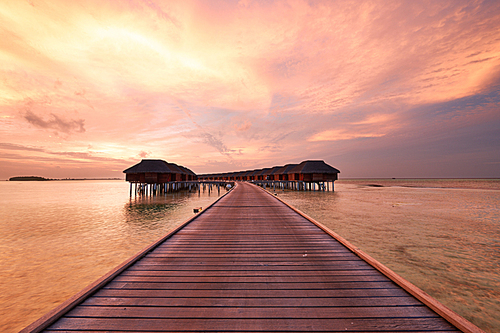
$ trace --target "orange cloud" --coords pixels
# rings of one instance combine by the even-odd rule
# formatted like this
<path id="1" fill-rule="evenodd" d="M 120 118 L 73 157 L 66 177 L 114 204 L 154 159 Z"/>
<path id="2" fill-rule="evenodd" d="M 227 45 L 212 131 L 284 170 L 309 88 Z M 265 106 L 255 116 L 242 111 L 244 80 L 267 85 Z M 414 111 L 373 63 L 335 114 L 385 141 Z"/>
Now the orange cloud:
<path id="1" fill-rule="evenodd" d="M 394 116 L 383 114 L 374 114 L 376 115 L 371 115 L 362 120 L 345 124 L 345 128 L 341 128 L 326 130 L 315 134 L 307 140 L 311 142 L 324 141 L 332 141 L 349 140 L 363 138 L 375 138 L 382 137 L 391 131 L 399 127 L 395 122 Z"/>
<path id="2" fill-rule="evenodd" d="M 23 146 L 36 146 L 51 151 L 87 152 L 90 143 L 94 151 L 109 158 L 127 160 L 147 151 L 150 157 L 176 157 L 180 164 L 200 163 L 197 158 L 213 161 L 214 166 L 225 162 L 241 165 L 266 160 L 278 165 L 282 159 L 313 153 L 315 158 L 327 153 L 326 142 L 355 140 L 361 138 L 384 139 L 391 133 L 412 126 L 411 122 L 402 120 L 425 115 L 407 114 L 420 108 L 488 94 L 500 77 L 499 3 L 485 1 L 469 2 L 451 1 L 425 2 L 377 1 L 311 1 L 301 0 L 208 2 L 193 0 L 179 2 L 94 0 L 84 2 L 50 0 L 46 1 L 10 1 L 0 4 L 0 141 Z M 477 107 L 475 119 L 487 119 L 482 109 Z M 56 136 L 53 131 L 75 135 Z M 29 114 L 26 110 L 26 101 L 31 101 Z M 29 158 L 30 150 L 23 153 Z"/>
<path id="3" fill-rule="evenodd" d="M 336 130 L 329 130 L 318 133 L 307 140 L 311 142 L 320 141 L 332 141 L 349 140 L 361 138 L 372 138 L 381 137 L 386 134 L 380 133 L 366 133 L 352 132 L 350 133 L 346 130 L 338 129 Z"/>

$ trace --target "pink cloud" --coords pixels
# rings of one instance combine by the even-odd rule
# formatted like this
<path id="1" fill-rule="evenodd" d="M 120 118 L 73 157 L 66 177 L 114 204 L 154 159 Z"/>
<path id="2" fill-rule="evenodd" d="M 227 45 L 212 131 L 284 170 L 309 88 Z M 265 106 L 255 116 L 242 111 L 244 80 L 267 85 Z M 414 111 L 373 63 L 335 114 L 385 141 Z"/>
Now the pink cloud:
<path id="1" fill-rule="evenodd" d="M 182 165 L 200 164 L 199 160 L 213 161 L 211 165 L 252 166 L 263 163 L 276 164 L 291 158 L 334 156 L 327 145 L 335 141 L 339 148 L 359 152 L 358 141 L 369 138 L 382 146 L 396 133 L 415 127 L 409 119 L 428 120 L 420 110 L 430 105 L 442 105 L 459 100 L 474 100 L 471 112 L 458 108 L 440 119 L 444 131 L 457 118 L 465 117 L 478 126 L 491 117 L 474 97 L 496 100 L 490 94 L 500 78 L 500 40 L 498 36 L 499 4 L 485 1 L 472 2 L 328 1 L 186 1 L 171 3 L 155 1 L 89 1 L 84 4 L 59 0 L 42 2 L 13 2 L 0 5 L 0 40 L 9 42 L 0 44 L 0 99 L 1 141 L 15 145 L 40 147 L 49 151 L 86 152 L 89 143 L 97 153 L 112 159 L 126 160 L 147 152 L 147 156 L 177 160 Z M 26 159 L 37 156 L 25 150 Z M 67 134 L 56 138 L 54 131 Z M 28 111 L 25 101 L 32 101 Z M 66 155 L 70 161 L 76 155 Z"/>

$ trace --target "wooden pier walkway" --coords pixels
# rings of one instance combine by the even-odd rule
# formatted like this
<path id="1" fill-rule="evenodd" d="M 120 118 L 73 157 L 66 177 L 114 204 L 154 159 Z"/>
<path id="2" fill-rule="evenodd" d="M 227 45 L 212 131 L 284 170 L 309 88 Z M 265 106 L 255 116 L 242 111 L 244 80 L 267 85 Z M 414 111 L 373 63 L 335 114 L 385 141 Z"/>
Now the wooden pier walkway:
<path id="1" fill-rule="evenodd" d="M 136 257 L 130 260 L 52 312 L 26 328 L 23 332 L 193 332 L 266 332 L 270 331 L 291 332 L 407 332 L 451 332 L 455 331 L 480 332 L 482 331 L 457 315 L 448 321 L 417 299 L 429 296 L 415 297 L 399 286 L 399 278 L 393 273 L 382 273 L 316 225 L 271 195 L 251 184 L 239 183 L 234 189 L 187 224 Z M 455 315 L 436 302 L 434 306 L 447 317 Z M 395 275 L 396 283 L 388 277 Z"/>

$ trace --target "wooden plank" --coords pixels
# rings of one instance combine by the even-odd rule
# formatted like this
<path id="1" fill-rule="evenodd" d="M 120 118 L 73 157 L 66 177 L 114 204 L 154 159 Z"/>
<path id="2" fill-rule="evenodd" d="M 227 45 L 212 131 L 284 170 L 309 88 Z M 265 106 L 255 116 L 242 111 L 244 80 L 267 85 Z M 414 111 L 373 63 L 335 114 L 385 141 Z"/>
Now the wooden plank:
<path id="1" fill-rule="evenodd" d="M 203 250 L 209 247 L 213 249 L 220 249 L 233 248 L 236 250 L 245 250 L 250 248 L 263 250 L 270 249 L 292 247 L 299 250 L 305 249 L 303 250 L 322 248 L 329 246 L 341 252 L 345 252 L 346 248 L 329 244 L 328 241 L 316 241 L 313 243 L 303 244 L 297 245 L 297 242 L 272 240 L 262 241 L 244 241 L 240 242 L 232 241 L 204 241 L 200 240 L 197 242 L 196 240 L 186 241 L 185 240 L 174 242 L 169 242 L 169 246 L 175 247 L 179 247 L 179 249 L 186 249 L 189 251 Z M 292 245 L 296 243 L 296 246 Z"/>
<path id="2" fill-rule="evenodd" d="M 200 255 L 178 254 L 174 256 L 159 255 L 149 255 L 144 258 L 142 262 L 156 262 L 160 263 L 173 260 L 196 261 L 202 260 L 208 262 L 232 261 L 234 259 L 240 262 L 270 261 L 274 262 L 279 261 L 286 261 L 295 260 L 299 262 L 309 262 L 318 261 L 322 262 L 331 261 L 353 261 L 354 257 L 350 255 L 322 255 L 306 252 L 296 252 L 298 253 L 282 254 L 233 254 L 229 253 L 226 255 L 221 254 L 215 255 Z"/>
<path id="3" fill-rule="evenodd" d="M 147 257 L 141 260 L 141 264 L 156 265 L 177 264 L 182 262 L 186 264 L 200 263 L 217 265 L 217 264 L 246 265 L 258 264 L 261 265 L 264 263 L 282 264 L 282 265 L 286 264 L 316 266 L 324 265 L 330 263 L 334 264 L 339 263 L 349 263 L 358 267 L 362 267 L 367 263 L 359 262 L 350 258 L 319 258 L 300 255 L 296 255 L 295 257 L 288 257 L 284 258 L 276 257 L 277 258 L 267 257 L 248 258 L 242 257 L 228 257 L 226 258 L 222 257 L 218 258 L 204 257 L 174 257 L 152 258 Z"/>
<path id="4" fill-rule="evenodd" d="M 210 318 L 196 319 L 152 319 L 146 318 L 139 320 L 132 318 L 107 319 L 99 318 L 62 318 L 50 327 L 51 330 L 96 330 L 113 331 L 117 330 L 130 331 L 154 331 L 161 332 L 166 330 L 171 331 L 237 331 L 241 332 L 250 330 L 259 331 L 265 330 L 270 331 L 295 331 L 299 330 L 312 332 L 317 331 L 343 331 L 386 331 L 398 332 L 407 331 L 428 331 L 432 330 L 441 331 L 457 331 L 453 326 L 443 324 L 443 318 L 380 318 L 358 319 L 314 319 L 313 323 L 310 319 L 282 319 L 276 318 L 268 319 L 264 318 L 254 319 L 214 319 Z"/>
<path id="5" fill-rule="evenodd" d="M 225 253 L 225 251 L 231 251 L 231 253 L 282 253 L 306 251 L 321 253 L 353 254 L 345 248 L 324 248 L 327 246 L 294 246 L 286 244 L 279 244 L 279 248 L 277 248 L 278 244 L 269 242 L 269 245 L 252 243 L 252 244 L 245 246 L 237 246 L 228 244 L 218 245 L 212 243 L 203 246 L 189 245 L 185 245 L 177 244 L 174 248 L 174 246 L 168 248 L 164 247 L 156 250 L 155 253 L 163 254 L 165 253 L 169 254 L 174 253 L 190 253 L 194 254 L 199 253 Z M 207 249 L 207 245 L 211 246 Z"/>
<path id="6" fill-rule="evenodd" d="M 80 330 L 80 329 L 76 332 L 87 333 L 111 333 L 107 330 L 105 331 L 99 330 Z M 444 330 L 446 331 L 440 330 L 439 331 L 433 330 L 426 330 L 425 333 L 432 333 L 455 332 L 460 332 L 457 330 Z M 75 330 L 57 330 L 55 331 L 51 330 L 47 330 L 47 332 L 70 333 L 75 333 Z M 176 331 L 168 330 L 164 330 L 160 332 L 167 333 L 175 333 L 188 332 L 183 330 Z M 126 331 L 120 330 L 113 330 L 112 333 L 130 333 L 129 329 Z M 155 333 L 159 331 L 143 330 L 142 329 L 141 333 Z M 255 331 L 248 331 L 248 330 L 244 333 L 260 333 L 265 332 L 261 330 Z M 311 331 L 293 330 L 294 333 L 307 333 Z M 397 333 L 404 331 L 391 331 Z M 416 332 L 414 331 L 408 331 L 411 332 Z M 195 332 L 194 330 L 190 332 Z"/>
<path id="7" fill-rule="evenodd" d="M 143 307 L 127 307 L 91 306 L 81 305 L 72 310 L 65 315 L 66 318 L 138 318 L 142 319 L 146 318 L 150 319 L 199 318 L 250 319 L 254 318 L 297 319 L 305 319 L 309 318 L 320 319 L 342 318 L 346 319 L 361 318 L 387 318 L 387 307 L 381 307 L 302 307 L 213 307 L 209 306 L 205 307 L 200 306 L 192 307 Z M 391 318 L 438 318 L 438 315 L 425 306 L 415 306 L 395 307 L 391 309 Z"/>
<path id="8" fill-rule="evenodd" d="M 227 265 L 236 266 L 240 265 L 245 266 L 272 264 L 276 266 L 282 265 L 307 266 L 322 268 L 332 267 L 331 268 L 337 268 L 336 265 L 354 268 L 371 268 L 368 264 L 353 257 L 341 255 L 337 257 L 325 257 L 321 258 L 306 254 L 300 253 L 286 257 L 276 256 L 265 257 L 257 256 L 243 256 L 239 257 L 235 256 L 224 257 L 184 256 L 152 257 L 146 257 L 137 262 L 136 268 L 143 266 L 152 266 L 191 265 L 205 264 L 209 266 Z"/>
<path id="9" fill-rule="evenodd" d="M 180 282 L 187 283 L 226 283 L 230 284 L 239 283 L 296 283 L 300 278 L 300 283 L 305 283 L 309 284 L 314 283 L 332 283 L 355 282 L 371 282 L 390 281 L 387 277 L 379 275 L 337 275 L 326 275 L 322 276 L 318 275 L 300 276 L 292 275 L 272 276 L 274 275 L 266 276 L 210 276 L 202 275 L 193 277 L 189 276 L 177 277 L 179 276 L 140 276 L 120 275 L 113 280 L 113 282 L 130 283 L 176 283 Z"/>
<path id="10" fill-rule="evenodd" d="M 186 297 L 179 297 L 175 298 L 171 297 L 154 298 L 132 297 L 92 297 L 86 300 L 82 305 L 105 306 L 136 306 L 191 307 L 198 306 L 205 307 L 209 306 L 216 307 L 343 307 L 347 308 L 352 307 L 390 307 L 413 306 L 423 306 L 422 303 L 411 296 L 382 296 L 378 297 L 315 297 L 301 298 L 297 297 L 279 298 L 248 298 L 244 297 L 240 298 L 194 297 L 190 298 Z"/>
<path id="11" fill-rule="evenodd" d="M 336 271 L 329 266 L 320 267 L 313 265 L 298 264 L 292 262 L 284 263 L 286 262 L 275 263 L 271 262 L 253 263 L 242 264 L 218 263 L 208 264 L 201 262 L 198 263 L 184 264 L 180 263 L 174 264 L 176 263 L 157 265 L 138 264 L 128 269 L 131 271 L 168 271 L 174 269 L 179 271 L 183 270 L 224 271 L 251 271 L 249 270 L 261 271 L 265 268 L 269 271 L 287 271 L 291 272 L 296 271 L 309 271 L 313 270 L 322 271 Z M 350 269 L 364 271 L 369 271 L 369 265 L 356 263 L 347 263 L 343 262 L 336 265 L 337 270 L 342 271 Z"/>
<path id="12" fill-rule="evenodd" d="M 176 270 L 160 271 L 138 270 L 128 270 L 124 272 L 118 277 L 116 279 L 124 277 L 195 277 L 276 277 L 283 276 L 300 278 L 303 277 L 328 277 L 332 276 L 336 277 L 347 276 L 378 276 L 381 274 L 374 270 L 316 270 L 299 270 L 290 272 L 286 270 L 248 270 L 232 271 L 210 270 Z"/>
<path id="13" fill-rule="evenodd" d="M 206 247 L 200 248 L 187 247 L 185 248 L 178 246 L 172 249 L 158 249 L 148 255 L 149 256 L 166 256 L 178 254 L 195 255 L 240 255 L 263 254 L 294 254 L 298 253 L 320 254 L 353 256 L 352 252 L 348 251 L 345 249 L 334 249 L 316 248 L 306 247 L 298 248 L 300 247 L 289 248 L 281 247 L 277 249 L 275 245 L 272 247 L 256 249 L 256 244 L 251 247 L 245 248 L 239 248 L 232 246 L 226 246 L 220 249 L 207 249 Z"/>
<path id="14" fill-rule="evenodd" d="M 352 253 L 338 250 L 333 250 L 329 251 L 321 250 L 319 251 L 313 248 L 307 247 L 301 248 L 297 248 L 293 250 L 273 250 L 265 248 L 259 251 L 251 251 L 244 248 L 237 248 L 229 246 L 224 246 L 224 248 L 210 251 L 201 249 L 197 252 L 196 249 L 191 249 L 187 250 L 179 249 L 175 251 L 162 251 L 151 253 L 143 259 L 153 258 L 186 257 L 206 257 L 215 258 L 228 256 L 240 258 L 257 257 L 273 257 L 286 258 L 286 256 L 298 256 L 298 255 L 306 257 L 310 256 L 325 257 L 344 259 L 351 259 L 358 260 L 359 258 Z M 208 243 L 205 248 L 212 246 Z M 260 247 L 257 243 L 254 247 Z"/>
<path id="15" fill-rule="evenodd" d="M 391 281 L 360 281 L 324 282 L 320 283 L 316 282 L 272 282 L 268 283 L 236 282 L 207 282 L 189 283 L 183 282 L 161 283 L 121 282 L 113 281 L 102 288 L 109 289 L 119 289 L 123 290 L 127 289 L 160 290 L 182 290 L 186 289 L 193 290 L 221 289 L 230 290 L 236 290 L 240 289 L 247 290 L 295 290 L 299 289 L 303 290 L 310 289 L 324 290 L 337 289 L 371 289 L 394 288 L 394 283 Z"/>
<path id="16" fill-rule="evenodd" d="M 142 283 L 112 282 L 104 287 L 104 289 L 137 290 L 205 290 L 209 289 L 240 290 L 328 290 L 351 289 L 385 289 L 394 288 L 393 282 L 373 282 L 362 281 L 358 282 L 321 283 L 303 283 L 299 282 L 293 283 L 184 283 L 180 282 L 176 283 Z"/>
<path id="17" fill-rule="evenodd" d="M 123 297 L 150 298 L 186 297 L 203 298 L 219 297 L 228 298 L 311 298 L 367 297 L 408 296 L 407 292 L 399 288 L 385 289 L 366 289 L 354 289 L 306 290 L 300 289 L 262 290 L 232 289 L 218 290 L 213 289 L 207 290 L 132 290 L 110 289 L 101 289 L 95 293 L 94 297 Z"/>

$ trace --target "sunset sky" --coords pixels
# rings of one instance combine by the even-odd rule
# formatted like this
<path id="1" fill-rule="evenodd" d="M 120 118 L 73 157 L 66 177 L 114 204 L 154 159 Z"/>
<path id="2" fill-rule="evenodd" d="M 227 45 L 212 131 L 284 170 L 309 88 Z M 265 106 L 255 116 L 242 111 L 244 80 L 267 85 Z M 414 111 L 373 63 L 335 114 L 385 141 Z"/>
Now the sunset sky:
<path id="1" fill-rule="evenodd" d="M 157 158 L 183 165 L 198 173 L 237 171 L 295 163 L 310 159 L 320 159 L 341 170 L 340 178 L 361 177 L 500 177 L 500 1 L 413 1 L 300 1 L 208 0 L 204 1 L 32 0 L 2 0 L 0 9 L 0 180 L 25 174 L 55 178 L 76 177 L 123 177 L 123 170 L 145 158 Z"/>

